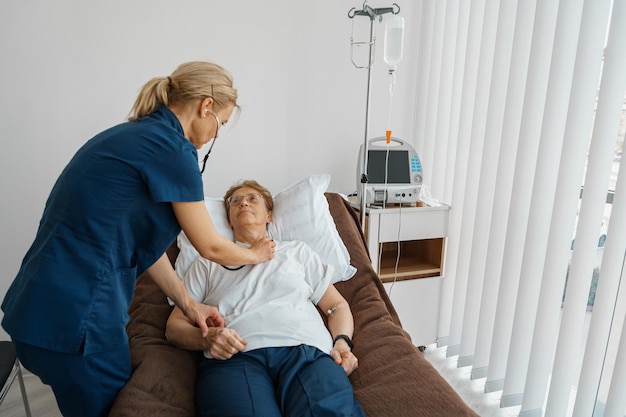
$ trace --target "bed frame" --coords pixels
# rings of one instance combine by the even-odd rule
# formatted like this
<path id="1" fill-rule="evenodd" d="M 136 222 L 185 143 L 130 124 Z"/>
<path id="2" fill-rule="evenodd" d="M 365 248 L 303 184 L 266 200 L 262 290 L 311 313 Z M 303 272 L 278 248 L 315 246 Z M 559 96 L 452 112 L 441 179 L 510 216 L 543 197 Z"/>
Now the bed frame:
<path id="1" fill-rule="evenodd" d="M 359 366 L 350 377 L 356 396 L 368 417 L 406 417 L 477 416 L 413 344 L 408 334 L 403 330 L 397 313 L 372 266 L 357 214 L 338 193 L 326 193 L 330 210 L 340 235 L 350 254 L 352 264 L 358 271 L 352 279 L 334 285 L 350 303 L 355 322 L 354 352 L 359 360 Z M 195 367 L 201 353 L 182 350 L 171 345 L 165 338 L 165 324 L 171 310 L 166 298 L 147 273 L 137 279 L 135 294 L 129 310 L 130 320 L 127 329 L 129 337 L 133 372 L 131 378 L 116 398 L 109 417 L 192 417 L 196 415 L 194 402 L 196 373 Z M 174 245 L 167 253 L 173 263 L 177 255 L 177 249 Z"/>

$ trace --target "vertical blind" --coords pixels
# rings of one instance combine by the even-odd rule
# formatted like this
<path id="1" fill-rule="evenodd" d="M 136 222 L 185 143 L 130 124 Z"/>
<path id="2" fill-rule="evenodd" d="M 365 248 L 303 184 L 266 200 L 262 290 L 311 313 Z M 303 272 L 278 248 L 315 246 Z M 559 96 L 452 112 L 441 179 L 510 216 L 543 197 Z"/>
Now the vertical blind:
<path id="1" fill-rule="evenodd" d="M 437 344 L 445 347 L 447 356 L 458 356 L 458 367 L 471 367 L 471 378 L 485 378 L 485 392 L 501 391 L 501 407 L 520 406 L 520 416 L 624 416 L 626 411 L 626 286 L 624 267 L 626 250 L 626 168 L 620 170 L 615 182 L 609 180 L 616 167 L 616 146 L 623 143 L 623 124 L 626 102 L 626 0 L 421 0 L 419 53 L 414 141 L 430 174 L 424 176 L 432 196 L 451 206 Z M 604 249 L 598 249 L 598 238 L 605 214 L 608 187 L 614 187 Z M 592 307 L 588 302 L 594 272 L 598 280 Z M 603 252 L 598 270 L 597 257 Z"/>

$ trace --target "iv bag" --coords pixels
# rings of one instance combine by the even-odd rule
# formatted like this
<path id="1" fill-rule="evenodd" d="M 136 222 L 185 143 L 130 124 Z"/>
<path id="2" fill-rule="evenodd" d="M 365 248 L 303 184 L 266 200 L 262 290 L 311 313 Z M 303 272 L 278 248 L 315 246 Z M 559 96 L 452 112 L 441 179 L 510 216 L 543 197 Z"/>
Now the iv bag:
<path id="1" fill-rule="evenodd" d="M 402 17 L 397 16 L 393 16 L 386 21 L 385 29 L 384 48 L 384 61 L 391 67 L 390 70 L 394 70 L 402 58 L 403 42 L 404 20 Z"/>

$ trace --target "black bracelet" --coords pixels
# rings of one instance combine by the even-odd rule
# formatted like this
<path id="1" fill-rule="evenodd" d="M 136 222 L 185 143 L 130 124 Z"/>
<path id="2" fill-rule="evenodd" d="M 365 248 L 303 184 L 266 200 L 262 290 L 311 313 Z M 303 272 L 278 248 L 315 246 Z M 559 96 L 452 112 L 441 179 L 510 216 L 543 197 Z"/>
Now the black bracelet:
<path id="1" fill-rule="evenodd" d="M 339 339 L 343 339 L 348 345 L 351 350 L 353 349 L 353 344 L 349 336 L 348 336 L 344 334 L 338 334 L 333 340 L 333 347 Z"/>

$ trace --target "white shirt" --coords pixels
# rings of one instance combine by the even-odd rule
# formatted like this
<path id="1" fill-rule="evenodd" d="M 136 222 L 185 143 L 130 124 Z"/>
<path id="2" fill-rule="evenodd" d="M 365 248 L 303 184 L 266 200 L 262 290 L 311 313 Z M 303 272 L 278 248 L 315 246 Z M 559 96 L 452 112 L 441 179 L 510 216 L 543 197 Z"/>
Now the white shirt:
<path id="1" fill-rule="evenodd" d="M 315 306 L 326 291 L 331 282 L 333 267 L 323 263 L 315 252 L 302 242 L 297 241 L 276 242 L 275 257 L 271 260 L 255 265 L 246 265 L 236 271 L 227 269 L 219 264 L 200 257 L 191 265 L 183 280 L 185 286 L 192 298 L 205 304 L 216 306 L 224 318 L 226 327 L 234 329 L 248 343 L 244 351 L 268 347 L 294 346 L 304 344 L 314 346 L 328 354 L 332 348 L 332 338 Z M 203 353 L 208 358 L 212 358 L 208 350 Z"/>

